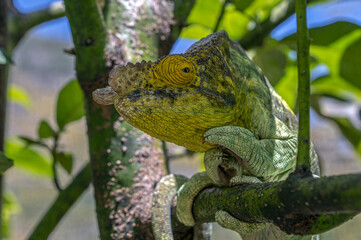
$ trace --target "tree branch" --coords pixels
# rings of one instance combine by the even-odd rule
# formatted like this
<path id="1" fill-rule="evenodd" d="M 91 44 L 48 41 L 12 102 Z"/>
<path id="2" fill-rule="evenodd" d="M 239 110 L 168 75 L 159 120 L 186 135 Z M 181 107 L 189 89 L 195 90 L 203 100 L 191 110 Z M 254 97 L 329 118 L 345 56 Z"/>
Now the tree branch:
<path id="1" fill-rule="evenodd" d="M 361 174 L 314 178 L 310 177 L 304 178 L 299 177 L 298 174 L 292 173 L 285 181 L 259 184 L 241 185 L 225 188 L 208 188 L 202 191 L 197 197 L 194 202 L 193 213 L 197 223 L 210 222 L 214 221 L 215 212 L 219 210 L 224 210 L 230 213 L 239 220 L 249 222 L 271 222 L 278 226 L 280 229 L 288 234 L 303 235 L 315 234 L 323 232 L 335 227 L 346 221 L 361 211 Z"/>
<path id="2" fill-rule="evenodd" d="M 78 79 L 81 85 L 89 82 L 96 81 L 101 75 L 107 72 L 105 56 L 105 50 L 107 38 L 106 30 L 100 10 L 95 0 L 81 0 L 77 1 L 65 0 L 66 14 L 70 24 L 76 53 L 76 67 Z"/>
<path id="3" fill-rule="evenodd" d="M 239 41 L 240 45 L 246 49 L 262 45 L 263 41 L 276 26 L 277 26 L 293 14 L 295 10 L 294 0 L 288 0 L 286 1 L 282 1 L 278 6 L 274 8 L 273 12 L 271 12 L 268 18 L 263 21 L 252 30 L 243 35 L 243 37 Z"/>
<path id="4" fill-rule="evenodd" d="M 13 49 L 21 39 L 25 35 L 27 31 L 36 26 L 42 23 L 55 19 L 65 16 L 65 9 L 62 1 L 58 1 L 51 4 L 49 8 L 41 10 L 27 14 L 23 14 L 17 11 L 13 12 L 10 16 L 9 21 L 9 30 L 11 46 L 11 49 Z"/>
<path id="5" fill-rule="evenodd" d="M 50 234 L 54 229 L 63 217 L 73 205 L 82 194 L 88 187 L 91 181 L 91 174 L 89 162 L 77 175 L 72 181 L 64 190 L 59 193 L 57 198 L 36 226 L 33 231 L 30 235 L 29 239 L 47 239 Z"/>
<path id="6" fill-rule="evenodd" d="M 238 41 L 243 48 L 248 49 L 258 46 L 261 46 L 265 38 L 269 35 L 271 31 L 290 16 L 295 13 L 295 0 L 287 0 L 283 1 L 276 7 L 274 9 L 268 17 L 252 30 L 243 35 L 243 37 Z M 308 2 L 309 4 L 318 2 L 321 0 L 309 0 Z"/>
<path id="7" fill-rule="evenodd" d="M 309 34 L 307 26 L 306 5 L 306 0 L 297 0 L 296 3 L 297 29 L 297 49 L 298 71 L 298 96 L 299 118 L 298 141 L 297 164 L 296 168 L 304 168 L 309 169 L 310 167 L 310 98 L 310 79 L 309 46 Z"/>

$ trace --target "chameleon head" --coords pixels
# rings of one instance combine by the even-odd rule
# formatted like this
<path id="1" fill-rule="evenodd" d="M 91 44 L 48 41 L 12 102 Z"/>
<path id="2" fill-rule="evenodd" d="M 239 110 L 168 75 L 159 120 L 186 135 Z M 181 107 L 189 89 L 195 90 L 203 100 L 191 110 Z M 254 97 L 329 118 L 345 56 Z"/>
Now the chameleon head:
<path id="1" fill-rule="evenodd" d="M 203 152 L 214 146 L 204 142 L 203 135 L 210 128 L 232 124 L 236 119 L 235 103 L 235 87 L 231 77 L 232 66 L 225 55 L 228 51 L 221 48 L 229 48 L 228 41 L 214 41 L 207 38 L 195 44 L 184 54 L 166 56 L 155 62 L 147 62 L 143 61 L 134 65 L 129 63 L 125 66 L 116 67 L 109 73 L 109 87 L 93 91 L 93 97 L 96 102 L 102 104 L 114 104 L 120 115 L 132 125 L 157 138 L 184 146 L 191 150 Z"/>

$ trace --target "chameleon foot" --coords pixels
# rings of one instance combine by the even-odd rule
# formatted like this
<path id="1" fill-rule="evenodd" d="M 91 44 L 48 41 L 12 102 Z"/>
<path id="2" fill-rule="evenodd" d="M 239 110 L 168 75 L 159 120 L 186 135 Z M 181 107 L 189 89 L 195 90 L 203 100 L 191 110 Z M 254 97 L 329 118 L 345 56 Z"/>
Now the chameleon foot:
<path id="1" fill-rule="evenodd" d="M 215 185 L 220 186 L 229 186 L 231 179 L 236 176 L 242 174 L 242 168 L 235 157 L 232 156 L 228 153 L 218 148 L 213 149 L 209 150 L 205 153 L 204 160 L 204 164 L 207 174 L 211 178 Z"/>
<path id="2" fill-rule="evenodd" d="M 210 129 L 204 135 L 206 142 L 224 147 L 236 155 L 239 159 L 242 165 L 252 176 L 259 176 L 269 181 L 279 181 L 285 179 L 295 166 L 295 161 L 290 161 L 290 159 L 295 159 L 297 147 L 297 136 L 295 135 L 277 139 L 259 139 L 249 130 L 241 127 L 233 126 L 224 126 Z"/>
<path id="3" fill-rule="evenodd" d="M 270 223 L 251 223 L 239 221 L 238 219 L 232 216 L 232 215 L 225 211 L 217 211 L 215 215 L 215 219 L 217 223 L 223 227 L 237 232 L 240 234 L 251 234 L 259 231 L 267 227 Z"/>

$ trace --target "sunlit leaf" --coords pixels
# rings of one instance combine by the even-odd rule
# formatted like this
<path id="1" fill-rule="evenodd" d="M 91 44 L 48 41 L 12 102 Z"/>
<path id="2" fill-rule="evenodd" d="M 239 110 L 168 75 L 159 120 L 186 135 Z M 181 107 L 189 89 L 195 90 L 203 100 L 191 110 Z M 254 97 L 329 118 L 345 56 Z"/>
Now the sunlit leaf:
<path id="1" fill-rule="evenodd" d="M 226 30 L 228 34 L 231 39 L 238 39 L 242 37 L 245 33 L 247 30 L 247 23 L 248 23 L 250 19 L 239 11 L 237 11 L 233 5 L 228 6 L 226 9 L 220 25 L 220 29 L 222 29 Z"/>
<path id="2" fill-rule="evenodd" d="M 7 158 L 5 154 L 4 153 L 0 151 L 0 174 L 2 174 L 8 169 L 13 166 L 13 161 L 11 159 Z"/>
<path id="3" fill-rule="evenodd" d="M 51 137 L 55 135 L 55 133 L 54 131 L 46 120 L 42 120 L 39 125 L 38 132 L 39 139 L 40 138 L 47 138 Z"/>
<path id="4" fill-rule="evenodd" d="M 3 195 L 2 204 L 3 202 L 2 209 L 2 232 L 3 238 L 8 239 L 10 230 L 11 230 L 11 215 L 17 214 L 21 211 L 21 207 L 17 199 L 16 198 L 15 194 L 7 190 Z"/>
<path id="5" fill-rule="evenodd" d="M 70 174 L 71 174 L 73 165 L 73 158 L 71 154 L 69 153 L 68 153 L 61 152 L 56 154 L 56 161 L 58 161 L 63 168 Z"/>
<path id="6" fill-rule="evenodd" d="M 358 99 L 359 101 L 361 98 L 361 89 L 358 88 L 343 79 L 339 77 L 335 77 L 325 76 L 327 77 L 322 77 L 317 79 L 311 83 L 311 93 L 313 94 L 328 95 L 332 95 L 337 98 L 354 101 Z"/>
<path id="7" fill-rule="evenodd" d="M 184 28 L 183 29 L 180 35 L 180 37 L 184 38 L 193 39 L 199 39 L 207 36 L 212 33 L 212 30 L 201 25 L 193 24 L 189 26 Z"/>
<path id="8" fill-rule="evenodd" d="M 20 105 L 26 109 L 29 110 L 32 106 L 32 102 L 30 97 L 25 89 L 17 85 L 11 84 L 10 84 L 8 88 L 8 99 L 9 101 Z"/>
<path id="9" fill-rule="evenodd" d="M 274 8 L 275 6 L 281 2 L 281 0 L 266 0 L 268 1 L 260 0 L 254 0 L 244 11 L 244 13 L 254 19 L 254 21 L 259 22 L 261 22 L 270 16 L 271 12 Z"/>
<path id="10" fill-rule="evenodd" d="M 32 147 L 27 145 L 23 142 L 19 140 L 14 139 L 6 141 L 5 150 L 6 156 L 14 160 L 14 166 L 25 171 L 30 174 L 43 177 L 52 177 L 53 175 L 51 168 L 50 160 L 39 151 Z"/>
<path id="11" fill-rule="evenodd" d="M 283 98 L 292 109 L 295 107 L 297 98 L 297 88 L 298 78 L 297 67 L 294 65 L 288 65 L 285 70 L 286 70 L 285 74 L 279 81 L 275 86 L 275 89 L 279 95 Z"/>
<path id="12" fill-rule="evenodd" d="M 343 78 L 351 83 L 361 89 L 361 66 L 360 68 L 361 60 L 361 37 L 355 41 L 347 47 L 342 56 L 340 64 L 340 74 Z"/>
<path id="13" fill-rule="evenodd" d="M 80 119 L 85 113 L 83 103 L 83 93 L 77 81 L 78 80 L 72 80 L 61 90 L 58 97 L 57 106 L 57 112 L 56 116 L 58 125 L 61 131 L 67 123 Z"/>
<path id="14" fill-rule="evenodd" d="M 220 0 L 197 0 L 191 12 L 188 17 L 187 22 L 190 24 L 199 24 L 204 26 L 210 29 L 213 29 L 216 24 L 222 5 L 222 1 Z M 185 37 L 187 36 L 182 36 Z"/>

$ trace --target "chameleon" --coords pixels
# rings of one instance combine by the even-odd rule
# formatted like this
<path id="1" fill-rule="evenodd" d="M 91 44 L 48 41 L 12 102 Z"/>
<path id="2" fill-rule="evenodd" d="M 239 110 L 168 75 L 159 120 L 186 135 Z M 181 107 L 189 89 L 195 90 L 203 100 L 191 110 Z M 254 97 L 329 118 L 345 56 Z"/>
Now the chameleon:
<path id="1" fill-rule="evenodd" d="M 195 221 L 192 215 L 192 202 L 201 190 L 210 186 L 228 186 L 247 183 L 258 183 L 284 180 L 295 168 L 297 152 L 297 139 L 298 123 L 297 118 L 285 101 L 278 95 L 261 70 L 237 42 L 231 40 L 224 30 L 214 33 L 196 42 L 185 53 L 165 56 L 154 62 L 144 61 L 115 67 L 109 74 L 108 86 L 94 91 L 93 98 L 99 104 L 114 105 L 119 114 L 130 124 L 154 137 L 180 145 L 197 152 L 204 152 L 205 172 L 197 174 L 179 188 L 177 194 L 177 218 L 187 226 L 193 226 Z M 220 225 L 246 235 L 253 234 L 269 226 L 262 223 L 247 223 L 236 220 L 230 213 L 219 211 L 214 218 Z M 312 144 L 310 151 L 312 174 L 319 175 L 317 155 Z M 156 239 L 172 239 L 172 233 L 156 234 Z M 167 191 L 176 186 L 167 180 Z M 155 232 L 160 232 L 159 227 L 155 226 Z M 154 214 L 162 216 L 156 209 Z M 168 197 L 168 203 L 173 199 Z"/>

